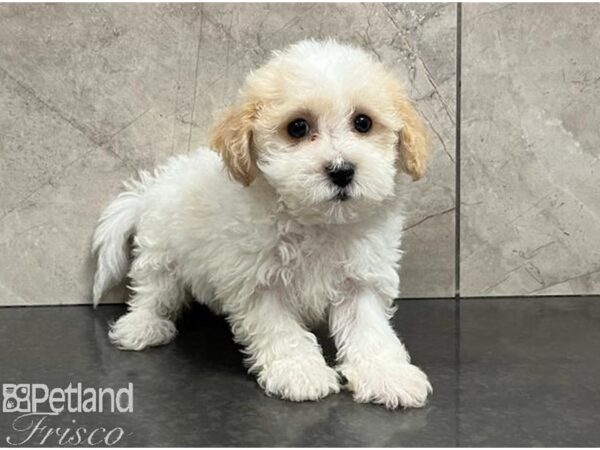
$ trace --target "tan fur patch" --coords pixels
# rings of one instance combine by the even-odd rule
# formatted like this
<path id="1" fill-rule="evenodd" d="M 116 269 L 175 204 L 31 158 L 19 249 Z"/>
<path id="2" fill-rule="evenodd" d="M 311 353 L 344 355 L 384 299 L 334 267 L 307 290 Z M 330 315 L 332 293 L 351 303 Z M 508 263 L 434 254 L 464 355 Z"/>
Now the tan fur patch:
<path id="1" fill-rule="evenodd" d="M 246 102 L 246 103 L 232 107 L 225 112 L 222 117 L 213 127 L 210 133 L 210 146 L 220 154 L 231 176 L 246 187 L 256 178 L 256 150 L 253 144 L 253 123 L 260 108 L 258 102 Z"/>

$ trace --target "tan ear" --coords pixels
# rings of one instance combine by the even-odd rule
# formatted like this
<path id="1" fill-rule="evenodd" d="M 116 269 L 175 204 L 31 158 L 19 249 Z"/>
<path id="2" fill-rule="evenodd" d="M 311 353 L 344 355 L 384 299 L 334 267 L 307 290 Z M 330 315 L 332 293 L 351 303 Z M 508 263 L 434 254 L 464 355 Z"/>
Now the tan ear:
<path id="1" fill-rule="evenodd" d="M 237 181 L 246 186 L 250 185 L 255 178 L 257 173 L 255 148 L 253 142 L 253 124 L 258 111 L 258 105 L 249 103 L 230 108 L 213 127 L 210 133 L 210 147 L 219 153 L 231 176 Z"/>
<path id="2" fill-rule="evenodd" d="M 423 177 L 426 171 L 429 150 L 429 136 L 425 127 L 419 115 L 412 104 L 406 99 L 401 99 L 398 104 L 399 112 L 403 122 L 399 135 L 398 149 L 399 153 L 399 163 L 402 170 L 413 178 L 415 181 Z"/>

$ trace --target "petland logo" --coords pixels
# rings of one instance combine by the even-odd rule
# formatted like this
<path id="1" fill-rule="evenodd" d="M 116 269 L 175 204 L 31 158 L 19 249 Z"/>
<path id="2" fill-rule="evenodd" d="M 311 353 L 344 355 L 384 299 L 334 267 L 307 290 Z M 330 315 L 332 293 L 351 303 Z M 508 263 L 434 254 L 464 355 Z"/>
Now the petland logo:
<path id="1" fill-rule="evenodd" d="M 2 384 L 2 412 L 6 414 L 21 414 L 12 421 L 13 435 L 6 437 L 6 442 L 11 445 L 47 445 L 70 446 L 83 445 L 87 446 L 104 445 L 111 446 L 119 443 L 125 434 L 124 428 L 118 427 L 109 429 L 102 427 L 90 427 L 78 424 L 76 419 L 71 419 L 71 426 L 52 427 L 50 423 L 52 416 L 57 416 L 63 413 L 133 413 L 133 383 L 118 389 L 85 387 L 80 383 L 70 383 L 65 387 L 50 388 L 45 384 Z"/>

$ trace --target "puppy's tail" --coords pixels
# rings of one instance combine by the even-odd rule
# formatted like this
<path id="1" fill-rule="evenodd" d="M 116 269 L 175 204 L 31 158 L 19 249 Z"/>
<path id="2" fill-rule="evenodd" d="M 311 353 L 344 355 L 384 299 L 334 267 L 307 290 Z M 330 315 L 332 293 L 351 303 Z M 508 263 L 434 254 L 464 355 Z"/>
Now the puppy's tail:
<path id="1" fill-rule="evenodd" d="M 94 279 L 93 290 L 93 305 L 97 306 L 105 292 L 119 283 L 125 276 L 129 266 L 128 249 L 128 240 L 134 232 L 142 212 L 143 196 L 145 189 L 145 179 L 149 178 L 148 174 L 140 173 L 141 181 L 124 185 L 129 189 L 122 193 L 105 209 L 100 218 L 94 233 L 92 243 L 92 250 L 97 258 L 97 267 Z"/>

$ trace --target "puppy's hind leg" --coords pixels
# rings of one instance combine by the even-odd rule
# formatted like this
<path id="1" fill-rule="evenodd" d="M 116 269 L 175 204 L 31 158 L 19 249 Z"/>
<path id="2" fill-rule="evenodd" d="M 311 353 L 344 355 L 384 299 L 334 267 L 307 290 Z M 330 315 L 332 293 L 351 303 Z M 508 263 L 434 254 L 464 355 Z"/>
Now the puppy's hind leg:
<path id="1" fill-rule="evenodd" d="M 129 307 L 128 313 L 121 317 L 110 327 L 109 338 L 114 345 L 123 350 L 142 350 L 148 347 L 167 344 L 173 340 L 177 332 L 174 321 L 185 303 L 185 291 L 171 270 L 148 263 L 141 258 L 136 258 L 133 264 L 131 273 L 133 294 L 128 303 Z"/>

